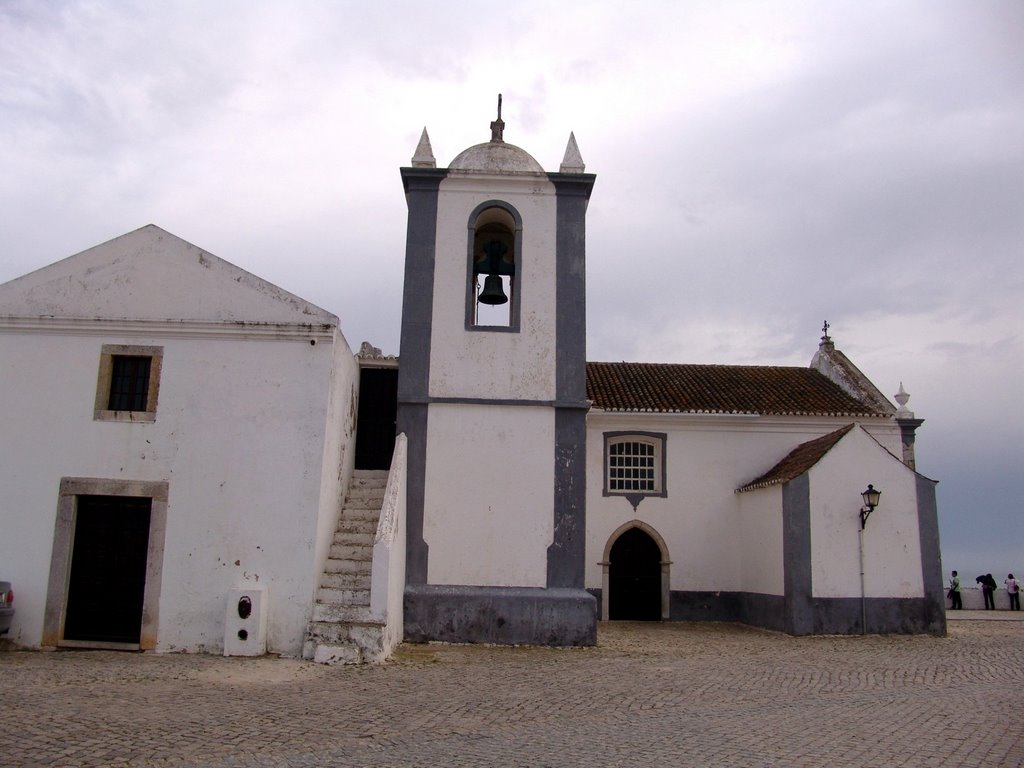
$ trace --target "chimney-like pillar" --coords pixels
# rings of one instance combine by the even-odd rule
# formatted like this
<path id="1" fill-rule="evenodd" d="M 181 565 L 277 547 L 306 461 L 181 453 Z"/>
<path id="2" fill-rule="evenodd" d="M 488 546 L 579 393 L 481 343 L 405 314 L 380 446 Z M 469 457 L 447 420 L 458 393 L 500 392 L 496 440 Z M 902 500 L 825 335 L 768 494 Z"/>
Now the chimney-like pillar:
<path id="1" fill-rule="evenodd" d="M 894 397 L 899 405 L 896 415 L 896 420 L 901 430 L 902 460 L 909 468 L 916 471 L 915 451 L 914 446 L 917 429 L 925 420 L 916 418 L 914 413 L 908 409 L 906 405 L 909 400 L 910 395 L 906 393 L 901 381 L 898 392 Z"/>

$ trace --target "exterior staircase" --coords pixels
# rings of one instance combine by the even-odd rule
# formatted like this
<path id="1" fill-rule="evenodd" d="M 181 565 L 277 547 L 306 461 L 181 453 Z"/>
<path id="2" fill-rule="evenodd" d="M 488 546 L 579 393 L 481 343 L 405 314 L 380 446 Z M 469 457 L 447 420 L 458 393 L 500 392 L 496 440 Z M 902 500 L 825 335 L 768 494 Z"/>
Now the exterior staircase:
<path id="1" fill-rule="evenodd" d="M 387 471 L 355 470 L 319 585 L 304 648 L 304 656 L 320 663 L 337 664 L 353 664 L 383 661 L 386 656 L 384 648 L 384 619 L 371 616 L 370 602 L 371 574 L 374 542 L 388 477 Z"/>

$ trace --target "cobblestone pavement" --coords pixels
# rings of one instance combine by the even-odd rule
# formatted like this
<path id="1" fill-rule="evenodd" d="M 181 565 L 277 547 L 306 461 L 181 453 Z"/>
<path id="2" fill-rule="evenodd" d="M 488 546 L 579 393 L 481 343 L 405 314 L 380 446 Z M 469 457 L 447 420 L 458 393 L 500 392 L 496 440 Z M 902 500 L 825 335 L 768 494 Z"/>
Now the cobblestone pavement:
<path id="1" fill-rule="evenodd" d="M 424 645 L 403 646 L 394 662 L 378 667 L 326 667 L 289 659 L 88 652 L 0 653 L 0 766 L 290 767 L 295 766 L 816 766 L 979 766 L 1024 766 L 1024 622 L 956 621 L 946 637 L 792 637 L 731 625 L 682 623 L 601 625 L 596 649 L 562 649 Z"/>

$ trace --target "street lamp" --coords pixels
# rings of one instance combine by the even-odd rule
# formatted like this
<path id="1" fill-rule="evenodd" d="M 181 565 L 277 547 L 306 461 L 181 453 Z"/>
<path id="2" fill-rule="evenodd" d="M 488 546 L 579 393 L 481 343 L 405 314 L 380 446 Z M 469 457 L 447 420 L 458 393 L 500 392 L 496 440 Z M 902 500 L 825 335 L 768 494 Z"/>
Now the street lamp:
<path id="1" fill-rule="evenodd" d="M 862 492 L 863 505 L 860 511 L 861 531 L 866 527 L 867 519 L 879 503 L 881 492 L 875 489 L 872 484 L 869 484 L 866 490 Z"/>
<path id="2" fill-rule="evenodd" d="M 867 628 L 865 579 L 864 556 L 864 532 L 867 520 L 874 509 L 878 506 L 881 492 L 875 489 L 870 483 L 866 490 L 861 493 L 863 504 L 860 510 L 860 528 L 858 532 L 860 571 L 862 634 L 866 634 Z"/>

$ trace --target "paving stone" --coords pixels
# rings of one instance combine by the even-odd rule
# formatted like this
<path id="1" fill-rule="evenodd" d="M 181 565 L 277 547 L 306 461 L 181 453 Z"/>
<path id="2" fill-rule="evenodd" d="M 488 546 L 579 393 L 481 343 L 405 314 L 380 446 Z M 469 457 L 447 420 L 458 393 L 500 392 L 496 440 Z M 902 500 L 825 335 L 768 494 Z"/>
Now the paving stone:
<path id="1" fill-rule="evenodd" d="M 0 727 L 7 736 L 0 762 L 5 766 L 123 766 L 127 768 L 347 766 L 588 766 L 880 766 L 1024 766 L 1024 622 L 955 621 L 946 636 L 791 637 L 725 623 L 602 624 L 596 648 L 563 649 L 489 646 L 402 645 L 393 661 L 377 666 L 327 666 L 291 659 L 88 651 L 0 653 Z"/>

